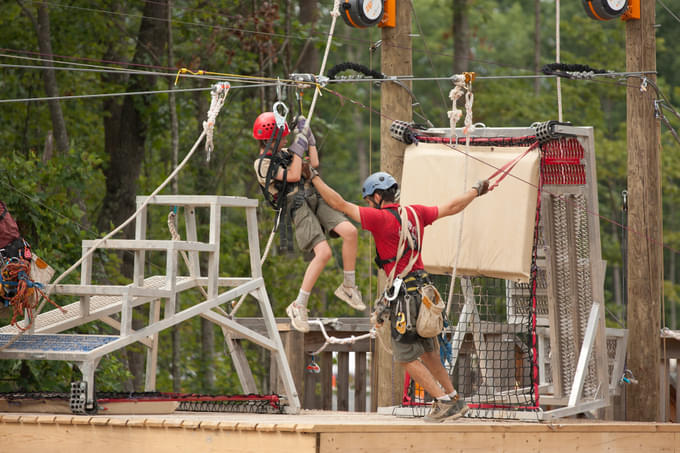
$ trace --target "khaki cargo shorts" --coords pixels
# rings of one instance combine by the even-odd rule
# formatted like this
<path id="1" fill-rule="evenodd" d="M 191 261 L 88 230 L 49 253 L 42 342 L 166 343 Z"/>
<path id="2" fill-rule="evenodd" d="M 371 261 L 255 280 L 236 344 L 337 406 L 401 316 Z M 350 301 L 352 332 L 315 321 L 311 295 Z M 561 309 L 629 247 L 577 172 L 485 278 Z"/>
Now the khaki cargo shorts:
<path id="1" fill-rule="evenodd" d="M 342 222 L 348 220 L 344 214 L 331 208 L 321 197 L 315 190 L 308 190 L 304 203 L 293 212 L 293 223 L 295 230 L 296 241 L 299 248 L 304 254 L 309 254 L 318 243 L 326 240 L 326 233 L 333 237 L 339 237 L 336 233 L 332 232 L 332 229 Z M 289 206 L 293 206 L 293 199 L 288 200 Z"/>
<path id="2" fill-rule="evenodd" d="M 424 352 L 432 352 L 439 346 L 437 337 L 427 338 L 418 337 L 416 341 L 412 343 L 408 343 L 398 342 L 394 339 L 391 340 L 394 360 L 401 363 L 407 363 L 418 359 Z"/>

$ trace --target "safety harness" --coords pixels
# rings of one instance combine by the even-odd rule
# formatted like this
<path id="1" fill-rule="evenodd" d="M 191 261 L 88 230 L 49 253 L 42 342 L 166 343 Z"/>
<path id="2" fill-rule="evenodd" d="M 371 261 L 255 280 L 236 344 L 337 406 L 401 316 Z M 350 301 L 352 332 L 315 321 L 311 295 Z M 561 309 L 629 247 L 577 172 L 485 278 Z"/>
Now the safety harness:
<path id="1" fill-rule="evenodd" d="M 378 268 L 384 270 L 385 265 L 396 261 L 397 257 L 396 255 L 390 258 L 382 259 L 379 254 L 376 245 L 376 256 L 374 260 L 375 263 Z M 410 242 L 406 241 L 404 252 L 405 253 L 411 250 L 414 250 L 416 253 L 420 251 L 420 245 L 419 241 L 414 241 L 415 249 L 411 248 Z M 397 209 L 392 207 L 383 209 L 389 212 L 396 218 L 398 223 L 401 225 L 402 220 L 399 214 Z"/>
<path id="2" fill-rule="evenodd" d="M 303 196 L 304 194 L 299 190 L 302 182 L 290 184 L 287 180 L 287 172 L 293 158 L 293 154 L 284 149 L 279 150 L 279 145 L 283 135 L 285 125 L 281 125 L 275 129 L 274 133 L 266 143 L 264 152 L 259 157 L 256 170 L 259 184 L 265 199 L 277 213 L 275 221 L 274 232 L 282 227 L 280 235 L 280 250 L 293 252 L 293 237 L 291 217 L 295 209 L 299 207 L 304 200 L 298 196 L 295 197 L 295 203 L 287 216 L 289 210 L 287 204 L 288 195 L 297 191 Z M 275 178 L 281 168 L 283 172 L 281 180 Z M 263 162 L 268 159 L 267 169 L 263 172 Z"/>

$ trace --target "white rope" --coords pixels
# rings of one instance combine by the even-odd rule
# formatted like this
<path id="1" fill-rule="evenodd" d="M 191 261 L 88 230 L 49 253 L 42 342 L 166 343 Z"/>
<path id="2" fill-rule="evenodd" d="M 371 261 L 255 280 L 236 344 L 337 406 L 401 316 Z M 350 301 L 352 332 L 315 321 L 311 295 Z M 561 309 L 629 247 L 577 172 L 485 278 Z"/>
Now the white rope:
<path id="1" fill-rule="evenodd" d="M 339 9 L 340 5 L 340 0 L 335 0 L 333 9 L 331 12 L 332 20 L 331 25 L 321 66 L 319 73 L 319 76 L 323 76 L 332 40 L 337 19 L 340 15 Z M 314 112 L 317 99 L 321 92 L 317 84 L 315 89 L 312 102 L 307 116 L 307 120 L 303 129 L 303 133 L 309 129 Z"/>
<path id="2" fill-rule="evenodd" d="M 154 196 L 158 194 L 179 172 L 189 160 L 207 133 L 206 129 L 204 124 L 204 129 L 189 152 L 178 166 L 174 170 L 146 199 L 142 204 L 129 218 L 116 228 L 105 236 L 97 241 L 80 259 L 64 272 L 49 286 L 47 295 L 51 294 L 58 284 L 84 261 L 88 257 L 92 255 L 97 248 L 104 242 L 122 230 L 126 226 L 131 223 L 140 212 L 145 209 Z M 221 91 L 220 96 L 226 97 L 229 90 L 229 85 L 227 84 L 225 89 Z M 36 314 L 40 312 L 40 308 L 42 308 L 43 303 Z M 224 101 L 221 101 L 220 108 Z"/>
<path id="3" fill-rule="evenodd" d="M 456 86 L 452 91 L 451 97 L 453 101 L 452 114 L 459 116 L 456 120 L 460 119 L 461 113 L 457 108 L 456 102 L 465 91 L 465 106 L 466 112 L 463 131 L 466 139 L 465 147 L 466 145 L 465 162 L 463 184 L 463 191 L 468 185 L 469 142 L 471 133 L 476 129 L 473 123 L 472 109 L 474 100 L 474 96 L 472 93 L 471 82 L 466 82 L 465 75 L 459 75 L 454 78 Z M 447 317 L 450 312 L 457 274 L 457 268 L 462 247 L 462 238 L 465 210 L 460 213 L 458 225 L 458 246 L 452 270 L 449 292 L 447 302 L 446 311 Z M 452 129 L 452 136 L 456 130 Z"/>
<path id="4" fill-rule="evenodd" d="M 457 103 L 459 99 L 464 93 L 464 88 L 460 84 L 456 83 L 456 86 L 449 92 L 449 97 L 452 101 L 452 110 L 447 112 L 450 121 L 451 137 L 451 141 L 455 134 L 456 126 L 461 117 L 463 112 L 458 108 Z"/>
<path id="5" fill-rule="evenodd" d="M 342 338 L 338 338 L 333 336 L 329 336 L 326 331 L 323 322 L 319 319 L 314 320 L 310 320 L 308 324 L 315 324 L 319 326 L 323 336 L 324 336 L 325 342 L 319 349 L 311 354 L 313 356 L 317 355 L 323 351 L 330 344 L 354 344 L 355 342 L 363 340 L 369 338 L 373 339 L 376 338 L 377 334 L 375 327 L 371 328 L 368 333 L 357 336 L 351 335 L 353 336 Z"/>
<path id="6" fill-rule="evenodd" d="M 323 75 L 328 56 L 337 18 L 340 14 L 339 12 L 340 0 L 335 0 L 334 7 L 331 13 L 332 19 L 330 30 L 319 74 Z M 320 90 L 318 86 L 316 86 L 312 102 L 306 120 L 305 125 L 302 132 L 304 133 L 309 129 L 314 111 L 317 99 L 320 94 Z M 269 237 L 265 249 L 261 259 L 261 266 L 265 262 L 278 226 L 275 224 Z M 247 294 L 244 294 L 233 306 L 231 313 L 232 317 L 238 308 L 239 308 Z M 276 221 L 277 223 L 279 216 L 277 212 Z"/>
<path id="7" fill-rule="evenodd" d="M 214 148 L 213 143 L 213 135 L 216 118 L 225 101 L 226 97 L 221 95 L 223 92 L 227 92 L 229 90 L 230 86 L 228 82 L 222 82 L 214 85 L 211 91 L 211 104 L 208 112 L 208 116 L 207 120 L 203 122 L 203 127 L 206 134 L 205 149 L 207 153 L 206 162 L 210 161 L 211 154 Z"/>

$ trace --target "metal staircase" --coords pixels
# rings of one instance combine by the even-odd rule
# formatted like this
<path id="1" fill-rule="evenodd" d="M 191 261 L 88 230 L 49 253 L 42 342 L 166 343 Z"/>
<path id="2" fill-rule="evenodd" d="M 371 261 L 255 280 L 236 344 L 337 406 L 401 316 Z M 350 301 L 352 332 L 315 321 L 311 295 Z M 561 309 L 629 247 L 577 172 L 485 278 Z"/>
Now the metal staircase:
<path id="1" fill-rule="evenodd" d="M 52 294 L 79 296 L 79 301 L 63 306 L 65 313 L 56 309 L 39 314 L 31 328 L 8 347 L 0 350 L 0 359 L 64 360 L 74 362 L 83 373 L 83 383 L 74 384 L 71 408 L 77 412 L 97 412 L 94 390 L 94 374 L 101 357 L 135 342 L 140 342 L 147 347 L 145 391 L 155 391 L 159 332 L 196 316 L 204 317 L 222 328 L 244 392 L 254 392 L 249 366 L 239 342 L 232 341 L 232 336 L 248 340 L 269 350 L 277 362 L 277 369 L 285 390 L 287 403 L 286 411 L 296 413 L 300 411 L 300 403 L 276 324 L 261 272 L 259 241 L 256 213 L 257 200 L 240 197 L 179 195 L 175 196 L 154 196 L 144 207 L 147 197 L 137 197 L 138 214 L 136 218 L 135 239 L 113 239 L 104 241 L 96 248 L 112 250 L 129 250 L 134 252 L 134 272 L 132 283 L 125 285 L 92 285 L 93 253 L 82 262 L 80 285 L 56 285 Z M 251 275 L 244 277 L 221 277 L 219 268 L 221 213 L 223 208 L 244 208 L 246 212 Z M 184 213 L 187 241 L 147 240 L 147 212 L 150 206 L 182 207 Z M 257 301 L 268 332 L 266 336 L 237 323 L 234 311 L 229 315 L 219 307 L 245 294 L 251 294 Z M 77 335 L 60 333 L 95 320 L 103 322 L 119 331 L 119 335 Z M 165 275 L 145 276 L 145 252 L 164 252 L 166 256 Z M 200 287 L 207 296 L 197 303 L 178 311 L 178 293 Z M 209 242 L 200 242 L 197 237 L 196 208 L 209 210 Z M 143 305 L 149 306 L 149 324 L 138 330 L 132 330 L 132 310 Z M 20 331 L 16 326 L 0 327 L 0 348 L 13 340 Z M 187 253 L 189 276 L 178 275 L 178 253 Z M 207 254 L 207 275 L 202 275 L 199 264 L 199 254 Z M 82 245 L 83 257 L 98 242 L 86 239 Z M 74 403 L 74 393 L 83 401 Z"/>

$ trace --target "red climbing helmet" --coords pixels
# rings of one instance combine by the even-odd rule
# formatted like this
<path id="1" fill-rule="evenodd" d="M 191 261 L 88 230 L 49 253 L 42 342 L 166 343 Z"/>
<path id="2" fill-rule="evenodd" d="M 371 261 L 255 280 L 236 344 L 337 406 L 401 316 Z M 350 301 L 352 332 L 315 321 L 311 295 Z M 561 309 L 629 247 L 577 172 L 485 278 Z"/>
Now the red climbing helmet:
<path id="1" fill-rule="evenodd" d="M 277 128 L 275 116 L 273 112 L 263 112 L 256 119 L 253 126 L 253 137 L 258 140 L 267 140 L 271 138 L 273 133 Z M 287 136 L 289 133 L 288 125 L 284 123 L 283 137 Z"/>

